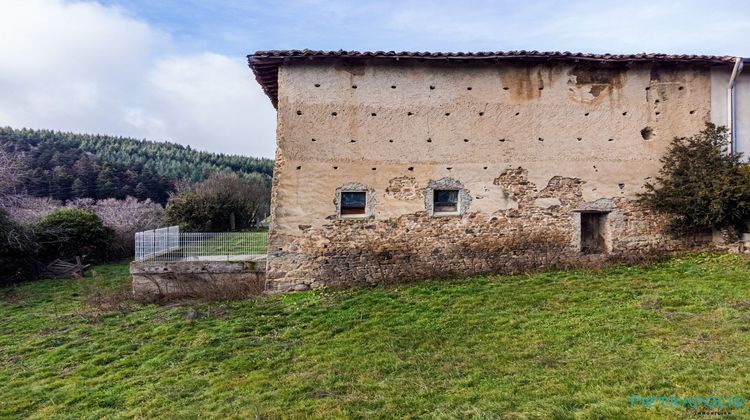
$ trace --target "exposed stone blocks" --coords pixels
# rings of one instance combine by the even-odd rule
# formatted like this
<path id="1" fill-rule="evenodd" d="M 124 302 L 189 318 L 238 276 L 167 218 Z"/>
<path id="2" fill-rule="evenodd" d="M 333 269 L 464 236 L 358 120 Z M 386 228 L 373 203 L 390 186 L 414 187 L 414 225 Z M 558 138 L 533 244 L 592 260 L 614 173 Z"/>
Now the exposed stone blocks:
<path id="1" fill-rule="evenodd" d="M 670 239 L 662 234 L 663 218 L 652 214 L 635 202 L 618 198 L 587 203 L 581 196 L 581 180 L 555 177 L 541 191 L 529 181 L 523 167 L 503 172 L 497 179 L 519 204 L 517 208 L 486 214 L 471 212 L 456 217 L 429 217 L 425 211 L 386 220 L 337 220 L 306 232 L 304 236 L 283 238 L 280 242 L 287 242 L 288 251 L 276 255 L 270 260 L 267 285 L 267 291 L 272 293 L 325 286 L 363 285 L 490 273 L 514 273 L 556 267 L 585 265 L 598 261 L 657 250 L 663 251 L 684 248 L 689 243 Z M 610 246 L 613 252 L 608 255 L 592 256 L 582 255 L 575 234 L 579 229 L 580 210 L 608 211 Z M 548 206 L 538 206 L 539 201 L 556 204 Z"/>

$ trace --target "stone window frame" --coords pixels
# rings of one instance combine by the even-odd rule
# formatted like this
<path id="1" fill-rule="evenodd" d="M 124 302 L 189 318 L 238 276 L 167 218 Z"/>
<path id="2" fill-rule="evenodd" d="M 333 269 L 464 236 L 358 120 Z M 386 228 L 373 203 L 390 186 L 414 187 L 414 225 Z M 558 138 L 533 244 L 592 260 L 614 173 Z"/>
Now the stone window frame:
<path id="1" fill-rule="evenodd" d="M 423 191 L 425 208 L 430 217 L 451 217 L 462 216 L 470 206 L 472 199 L 470 195 L 462 183 L 454 179 L 447 177 L 436 180 L 430 180 L 427 186 Z M 457 190 L 458 194 L 457 211 L 453 212 L 434 212 L 434 190 Z"/>
<path id="2" fill-rule="evenodd" d="M 336 210 L 336 215 L 339 220 L 360 220 L 373 218 L 374 208 L 376 202 L 375 198 L 374 189 L 367 186 L 361 183 L 355 182 L 349 182 L 336 189 L 334 203 Z M 365 192 L 365 213 L 361 214 L 341 215 L 341 195 L 346 192 Z"/>

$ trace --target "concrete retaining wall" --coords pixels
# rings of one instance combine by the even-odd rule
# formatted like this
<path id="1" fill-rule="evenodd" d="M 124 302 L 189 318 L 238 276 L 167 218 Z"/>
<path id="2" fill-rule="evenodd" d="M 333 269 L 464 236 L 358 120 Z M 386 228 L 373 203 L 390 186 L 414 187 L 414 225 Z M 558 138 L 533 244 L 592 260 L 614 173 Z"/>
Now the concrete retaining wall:
<path id="1" fill-rule="evenodd" d="M 243 298 L 260 294 L 264 291 L 265 275 L 265 259 L 260 261 L 196 261 L 162 262 L 155 261 L 141 262 L 132 262 L 130 266 L 134 296 L 140 300 L 157 300 L 181 298 L 210 298 L 222 299 Z"/>

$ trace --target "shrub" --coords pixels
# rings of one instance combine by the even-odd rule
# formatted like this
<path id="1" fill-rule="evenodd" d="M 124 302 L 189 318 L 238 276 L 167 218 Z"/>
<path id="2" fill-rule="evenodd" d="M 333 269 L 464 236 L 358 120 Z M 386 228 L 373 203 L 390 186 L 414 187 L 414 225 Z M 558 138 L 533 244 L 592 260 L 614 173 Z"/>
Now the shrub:
<path id="1" fill-rule="evenodd" d="M 64 208 L 56 211 L 43 219 L 35 226 L 37 241 L 41 247 L 40 256 L 46 260 L 52 260 L 56 258 L 71 259 L 77 256 L 84 256 L 93 261 L 102 261 L 111 257 L 114 240 L 114 233 L 112 229 L 105 226 L 100 218 L 93 211 L 81 209 Z"/>
<path id="2" fill-rule="evenodd" d="M 745 223 L 750 217 L 750 178 L 740 154 L 730 154 L 725 151 L 729 142 L 726 128 L 708 123 L 705 129 L 696 135 L 686 138 L 675 138 L 671 143 L 665 155 L 661 160 L 663 165 L 655 184 L 645 183 L 645 192 L 639 197 L 650 209 L 672 215 L 668 228 L 671 233 L 676 235 L 728 229 L 745 230 Z"/>
<path id="3" fill-rule="evenodd" d="M 33 277 L 35 275 L 37 266 L 35 256 L 38 248 L 34 240 L 33 234 L 30 230 L 11 219 L 6 211 L 0 209 L 0 285 L 6 284 L 21 279 Z"/>
<path id="4" fill-rule="evenodd" d="M 257 226 L 257 222 L 267 215 L 270 204 L 270 188 L 263 179 L 243 178 L 231 173 L 220 173 L 213 176 L 193 187 L 170 197 L 165 213 L 166 221 L 171 224 L 178 224 L 184 229 L 190 231 L 224 231 L 243 230 Z"/>

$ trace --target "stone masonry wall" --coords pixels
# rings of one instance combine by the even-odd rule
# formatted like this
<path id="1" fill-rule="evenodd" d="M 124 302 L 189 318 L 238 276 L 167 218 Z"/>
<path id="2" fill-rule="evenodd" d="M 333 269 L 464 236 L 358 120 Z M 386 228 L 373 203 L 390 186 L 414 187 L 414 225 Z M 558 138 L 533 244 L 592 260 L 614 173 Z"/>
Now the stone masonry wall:
<path id="1" fill-rule="evenodd" d="M 582 181 L 574 178 L 554 177 L 543 189 L 529 182 L 523 167 L 503 172 L 495 181 L 507 191 L 517 207 L 486 214 L 470 211 L 459 217 L 429 217 L 426 211 L 384 220 L 333 220 L 317 228 L 306 227 L 304 236 L 283 239 L 289 241 L 285 253 L 276 255 L 268 275 L 267 292 L 313 289 L 322 285 L 332 286 L 373 284 L 488 273 L 512 273 L 556 267 L 582 265 L 607 259 L 616 259 L 632 255 L 642 255 L 651 251 L 672 251 L 690 246 L 691 242 L 674 240 L 662 234 L 665 220 L 630 200 L 618 198 L 584 202 L 581 191 Z M 607 211 L 607 248 L 612 251 L 606 255 L 582 255 L 578 236 L 581 211 Z"/>
<path id="2" fill-rule="evenodd" d="M 635 199 L 645 181 L 658 174 L 659 159 L 674 136 L 689 136 L 699 131 L 710 117 L 711 82 L 709 69 L 639 65 L 618 67 L 548 64 L 485 66 L 382 65 L 377 63 L 353 67 L 342 64 L 285 66 L 280 69 L 276 164 L 274 172 L 266 289 L 270 292 L 301 290 L 322 285 L 370 284 L 483 273 L 512 272 L 554 266 L 579 264 L 657 249 L 670 250 L 688 246 L 687 242 L 672 240 L 661 235 L 664 219 L 640 207 Z M 580 212 L 606 213 L 605 234 L 606 255 L 582 255 L 580 247 Z M 341 219 L 338 214 L 338 194 L 353 185 L 368 191 L 367 217 L 360 220 Z M 460 216 L 431 216 L 430 189 L 440 185 L 461 188 Z"/>

